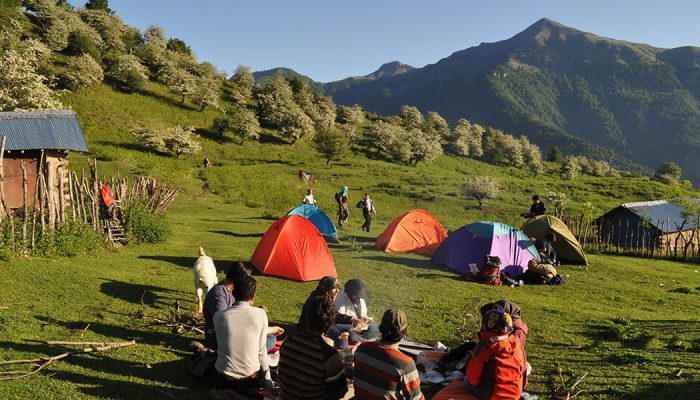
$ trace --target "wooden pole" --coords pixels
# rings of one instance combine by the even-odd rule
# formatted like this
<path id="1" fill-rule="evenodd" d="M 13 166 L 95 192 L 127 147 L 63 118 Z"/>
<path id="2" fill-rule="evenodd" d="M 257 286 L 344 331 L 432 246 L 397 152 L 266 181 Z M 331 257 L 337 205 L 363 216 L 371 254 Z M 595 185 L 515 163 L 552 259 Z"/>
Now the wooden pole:
<path id="1" fill-rule="evenodd" d="M 26 169 L 25 162 L 21 160 L 20 167 L 21 165 L 22 175 L 23 197 L 23 214 L 21 231 L 22 237 L 22 252 L 26 254 L 25 250 L 27 246 L 27 233 L 28 211 L 28 193 L 27 186 L 28 186 Z"/>

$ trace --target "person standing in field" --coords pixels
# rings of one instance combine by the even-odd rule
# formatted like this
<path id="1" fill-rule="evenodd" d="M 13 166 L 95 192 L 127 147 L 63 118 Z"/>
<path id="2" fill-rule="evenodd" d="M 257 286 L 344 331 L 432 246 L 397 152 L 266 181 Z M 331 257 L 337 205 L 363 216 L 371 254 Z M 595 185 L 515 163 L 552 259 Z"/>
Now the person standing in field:
<path id="1" fill-rule="evenodd" d="M 348 188 L 349 187 L 345 186 L 340 189 L 340 191 L 334 195 L 338 206 L 338 225 L 342 227 L 347 221 L 349 217 L 348 196 Z"/>
<path id="2" fill-rule="evenodd" d="M 307 190 L 306 194 L 302 200 L 303 205 L 304 204 L 313 205 L 317 205 L 317 203 L 315 199 L 314 200 L 313 189 L 307 189 Z"/>
<path id="3" fill-rule="evenodd" d="M 363 231 L 370 232 L 371 222 L 372 218 L 372 214 L 376 215 L 376 211 L 374 205 L 373 200 L 371 200 L 369 193 L 364 193 L 363 199 L 357 205 L 357 207 L 362 209 L 364 220 L 365 220 L 361 228 Z"/>

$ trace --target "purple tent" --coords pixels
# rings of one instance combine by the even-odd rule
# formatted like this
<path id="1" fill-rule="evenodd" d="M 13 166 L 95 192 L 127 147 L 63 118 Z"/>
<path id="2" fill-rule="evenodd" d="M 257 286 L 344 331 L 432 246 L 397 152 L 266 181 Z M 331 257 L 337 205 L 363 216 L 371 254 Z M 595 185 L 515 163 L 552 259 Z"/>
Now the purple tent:
<path id="1" fill-rule="evenodd" d="M 528 262 L 533 259 L 539 259 L 539 255 L 529 238 L 520 230 L 511 226 L 496 222 L 477 222 L 464 226 L 448 235 L 433 256 L 432 262 L 444 265 L 449 269 L 465 274 L 469 271 L 468 264 L 475 263 L 480 270 L 483 266 L 485 255 L 499 256 L 502 263 L 501 270 L 514 277 L 524 272 L 527 268 Z"/>

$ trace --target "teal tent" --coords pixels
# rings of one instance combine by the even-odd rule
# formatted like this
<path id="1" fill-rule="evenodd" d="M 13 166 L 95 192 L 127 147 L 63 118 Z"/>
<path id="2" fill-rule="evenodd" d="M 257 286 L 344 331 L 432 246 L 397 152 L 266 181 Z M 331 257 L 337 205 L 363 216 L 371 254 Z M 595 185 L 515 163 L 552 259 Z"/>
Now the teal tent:
<path id="1" fill-rule="evenodd" d="M 297 215 L 307 219 L 316 227 L 327 242 L 338 243 L 337 231 L 335 226 L 327 214 L 315 205 L 303 204 L 290 211 L 287 215 Z"/>

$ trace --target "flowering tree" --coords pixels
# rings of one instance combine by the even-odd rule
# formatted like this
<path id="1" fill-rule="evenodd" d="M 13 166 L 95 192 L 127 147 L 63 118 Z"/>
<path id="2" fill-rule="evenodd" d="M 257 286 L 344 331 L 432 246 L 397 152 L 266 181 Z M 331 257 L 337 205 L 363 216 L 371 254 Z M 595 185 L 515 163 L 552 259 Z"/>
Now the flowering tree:
<path id="1" fill-rule="evenodd" d="M 313 146 L 325 159 L 328 166 L 332 160 L 338 160 L 349 148 L 349 143 L 347 135 L 342 130 L 335 128 L 331 128 L 329 129 L 322 129 L 317 132 L 313 142 Z"/>
<path id="2" fill-rule="evenodd" d="M 427 133 L 431 137 L 437 140 L 448 140 L 450 136 L 450 129 L 448 124 L 446 120 L 437 112 L 433 111 L 429 111 L 426 119 L 425 120 L 423 131 Z"/>
<path id="3" fill-rule="evenodd" d="M 269 80 L 265 86 L 257 96 L 261 118 L 270 126 L 279 130 L 285 138 L 289 140 L 293 143 L 300 139 L 313 136 L 314 132 L 314 123 L 304 112 L 294 100 L 294 94 L 290 85 L 284 78 L 277 76 Z"/>
<path id="4" fill-rule="evenodd" d="M 39 50 L 32 48 L 30 44 L 23 52 L 12 49 L 5 51 L 0 60 L 0 111 L 25 111 L 49 109 L 58 109 L 63 107 L 56 94 L 47 84 L 47 78 L 37 71 L 40 60 L 39 55 Z"/>
<path id="5" fill-rule="evenodd" d="M 166 133 L 164 141 L 164 146 L 178 158 L 181 154 L 188 155 L 197 153 L 201 151 L 201 145 L 196 139 L 196 135 L 194 132 L 194 128 L 182 126 L 179 125 L 169 129 Z"/>
<path id="6" fill-rule="evenodd" d="M 416 107 L 412 106 L 404 105 L 401 109 L 399 115 L 403 125 L 407 130 L 416 129 L 422 129 L 425 122 L 423 114 Z"/>
<path id="7" fill-rule="evenodd" d="M 120 82 L 126 89 L 135 90 L 140 88 L 145 84 L 148 79 L 148 70 L 135 55 L 129 54 L 123 54 L 118 56 L 114 63 L 109 70 L 109 75 Z"/>
<path id="8" fill-rule="evenodd" d="M 336 110 L 337 114 L 337 122 L 342 124 L 358 126 L 362 124 L 365 119 L 365 115 L 363 110 L 360 105 L 355 105 L 351 106 L 338 106 Z"/>
<path id="9" fill-rule="evenodd" d="M 499 180 L 493 177 L 485 176 L 478 177 L 474 177 L 465 179 L 462 186 L 462 191 L 466 198 L 472 198 L 477 201 L 479 209 L 483 211 L 483 201 L 487 199 L 491 199 L 496 197 L 502 189 Z"/>
<path id="10" fill-rule="evenodd" d="M 442 154 L 442 148 L 438 139 L 427 134 L 419 129 L 414 129 L 408 132 L 408 140 L 410 145 L 411 153 L 409 163 L 413 163 L 414 167 L 418 162 L 423 161 L 427 163 L 433 162 L 438 156 Z"/>
<path id="11" fill-rule="evenodd" d="M 242 142 L 246 140 L 258 140 L 261 132 L 261 128 L 257 117 L 253 111 L 247 108 L 238 108 L 236 111 L 232 120 L 232 124 L 231 129 L 236 136 L 240 138 Z"/>
<path id="12" fill-rule="evenodd" d="M 244 65 L 239 65 L 231 79 L 231 81 L 235 83 L 237 87 L 237 94 L 243 99 L 251 97 L 255 80 L 250 68 Z"/>
<path id="13" fill-rule="evenodd" d="M 157 152 L 165 152 L 166 149 L 165 144 L 165 131 L 142 126 L 138 126 L 131 129 L 131 134 L 135 136 L 142 147 L 147 150 Z"/>
<path id="14" fill-rule="evenodd" d="M 93 85 L 102 82 L 104 77 L 102 68 L 88 53 L 77 57 L 72 57 L 68 64 L 66 69 L 61 75 L 60 80 L 64 87 L 71 91 L 76 91 Z"/>

